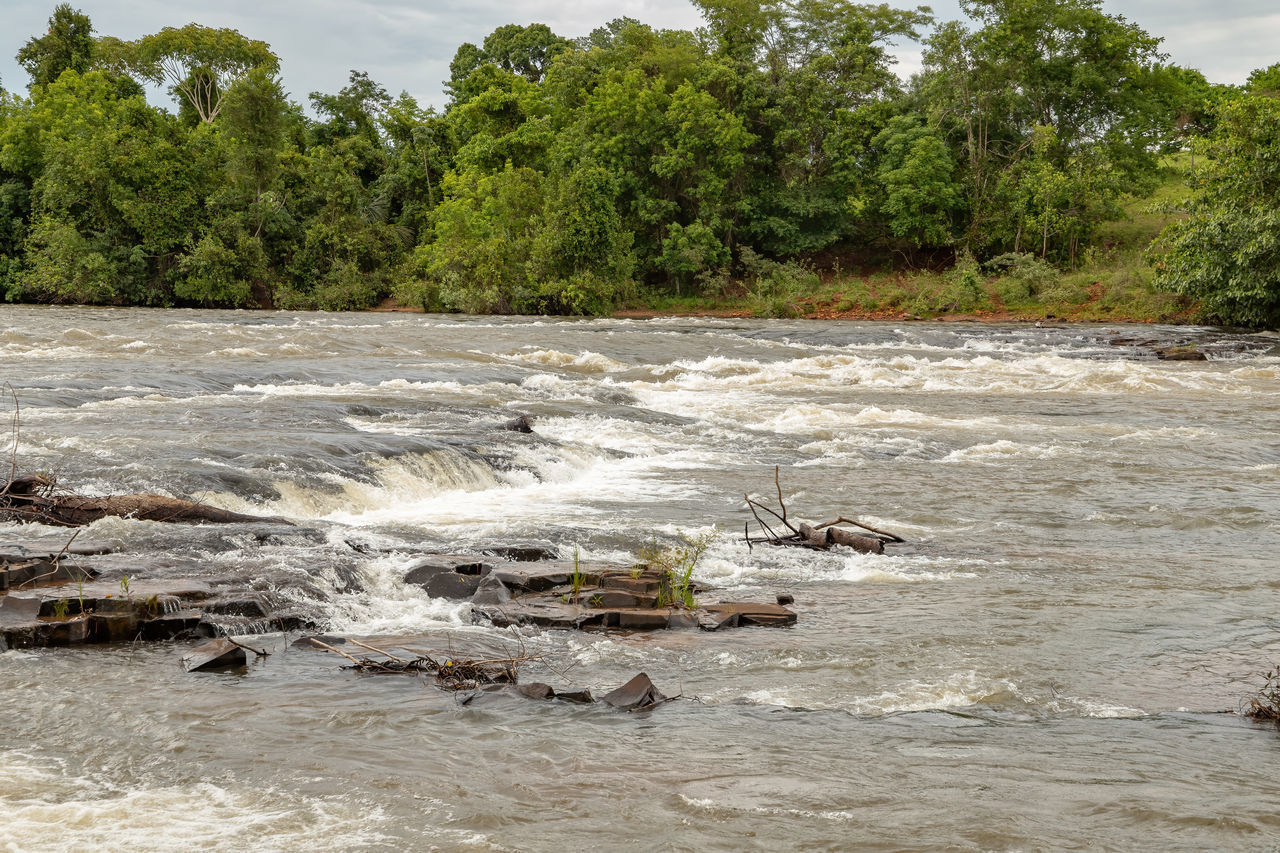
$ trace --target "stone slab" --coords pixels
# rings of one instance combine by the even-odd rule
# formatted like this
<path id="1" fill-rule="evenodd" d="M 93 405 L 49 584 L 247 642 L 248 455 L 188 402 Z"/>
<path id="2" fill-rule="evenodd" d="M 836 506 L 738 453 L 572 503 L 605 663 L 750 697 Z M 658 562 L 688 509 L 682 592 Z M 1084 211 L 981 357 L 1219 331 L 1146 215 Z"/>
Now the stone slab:
<path id="1" fill-rule="evenodd" d="M 247 661 L 245 650 L 225 638 L 218 638 L 197 647 L 181 657 L 182 665 L 187 672 L 191 672 L 239 666 L 245 665 Z"/>
<path id="2" fill-rule="evenodd" d="M 740 626 L 788 627 L 795 624 L 797 616 L 794 612 L 778 604 L 747 602 L 721 602 L 716 604 L 706 605 L 702 609 L 713 614 L 729 614 L 736 615 Z"/>

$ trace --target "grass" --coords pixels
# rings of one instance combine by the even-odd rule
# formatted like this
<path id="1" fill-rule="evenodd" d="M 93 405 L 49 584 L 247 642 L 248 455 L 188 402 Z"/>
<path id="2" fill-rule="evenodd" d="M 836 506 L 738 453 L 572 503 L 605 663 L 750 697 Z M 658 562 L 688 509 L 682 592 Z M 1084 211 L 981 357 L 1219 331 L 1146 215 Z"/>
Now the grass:
<path id="1" fill-rule="evenodd" d="M 662 547 L 653 542 L 641 549 L 638 555 L 639 560 L 652 571 L 657 571 L 662 579 L 658 593 L 658 607 L 676 606 L 691 609 L 695 608 L 693 574 L 698 563 L 717 535 L 717 531 L 713 531 L 691 538 L 681 535 L 682 544 Z"/>
<path id="2" fill-rule="evenodd" d="M 1264 684 L 1255 697 L 1250 700 L 1250 705 L 1245 715 L 1259 720 L 1272 721 L 1280 725 L 1280 665 L 1272 670 L 1266 673 Z"/>

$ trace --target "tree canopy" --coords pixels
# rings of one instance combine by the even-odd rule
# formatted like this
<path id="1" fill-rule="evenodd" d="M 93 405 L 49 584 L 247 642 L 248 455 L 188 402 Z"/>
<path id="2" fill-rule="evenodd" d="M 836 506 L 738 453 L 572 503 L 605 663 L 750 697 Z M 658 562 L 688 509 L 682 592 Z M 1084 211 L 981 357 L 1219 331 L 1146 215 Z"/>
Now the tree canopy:
<path id="1" fill-rule="evenodd" d="M 1166 64 L 1156 37 L 1091 0 L 962 0 L 969 21 L 935 22 L 928 9 L 828 0 L 696 0 L 706 23 L 696 31 L 658 29 L 621 17 L 570 40 L 539 23 L 505 25 L 453 54 L 444 110 L 427 108 L 356 69 L 337 93 L 310 92 L 306 108 L 288 100 L 271 47 L 234 31 L 190 23 L 127 41 L 95 34 L 88 16 L 63 3 L 53 11 L 48 33 L 28 40 L 17 55 L 31 76 L 30 94 L 0 96 L 0 283 L 8 299 L 153 304 L 363 308 L 391 295 L 437 310 L 599 313 L 636 294 L 711 293 L 738 275 L 761 281 L 806 259 L 850 254 L 878 264 L 889 258 L 1038 256 L 1039 262 L 1070 268 L 1127 200 L 1151 191 L 1162 155 L 1193 144 L 1209 164 L 1188 221 L 1169 234 L 1161 280 L 1239 320 L 1273 323 L 1266 259 L 1267 214 L 1248 203 L 1262 191 L 1278 65 L 1254 72 L 1244 93 L 1211 84 L 1197 71 Z M 924 40 L 923 71 L 908 81 L 896 74 L 891 47 L 905 37 Z M 1216 279 L 1202 270 L 1218 244 L 1249 258 L 1249 267 Z M 142 83 L 168 85 L 176 110 L 148 105 Z M 1233 291 L 1249 307 L 1234 314 L 1207 294 Z"/>

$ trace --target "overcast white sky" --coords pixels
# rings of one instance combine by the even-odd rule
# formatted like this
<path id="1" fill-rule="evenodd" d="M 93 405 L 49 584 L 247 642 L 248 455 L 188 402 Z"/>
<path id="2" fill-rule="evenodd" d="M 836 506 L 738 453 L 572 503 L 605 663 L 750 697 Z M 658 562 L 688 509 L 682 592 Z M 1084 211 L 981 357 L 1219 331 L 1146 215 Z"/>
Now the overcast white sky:
<path id="1" fill-rule="evenodd" d="M 659 28 L 694 28 L 702 22 L 689 0 L 565 0 L 503 3 L 495 0 L 441 0 L 435 3 L 406 0 L 170 0 L 70 0 L 90 16 L 98 33 L 130 38 L 194 21 L 209 26 L 234 28 L 250 37 L 267 41 L 282 59 L 282 75 L 293 100 L 305 104 L 309 91 L 335 92 L 345 84 L 350 68 L 366 71 L 394 95 L 406 89 L 424 104 L 443 105 L 442 83 L 456 47 L 465 40 L 477 43 L 500 24 L 542 22 L 563 36 L 576 37 L 616 17 L 629 16 Z M 1275 0 L 1103 0 L 1106 12 L 1122 15 L 1164 40 L 1163 49 L 1179 64 L 1200 69 L 1213 82 L 1241 83 L 1251 70 L 1280 61 L 1280 4 Z M 42 32 L 57 0 L 0 0 L 0 86 L 24 92 L 28 77 L 12 58 L 29 37 Z M 903 44 L 897 51 L 903 76 L 919 68 L 919 45 Z M 958 0 L 940 0 L 931 4 L 938 21 L 960 18 Z"/>

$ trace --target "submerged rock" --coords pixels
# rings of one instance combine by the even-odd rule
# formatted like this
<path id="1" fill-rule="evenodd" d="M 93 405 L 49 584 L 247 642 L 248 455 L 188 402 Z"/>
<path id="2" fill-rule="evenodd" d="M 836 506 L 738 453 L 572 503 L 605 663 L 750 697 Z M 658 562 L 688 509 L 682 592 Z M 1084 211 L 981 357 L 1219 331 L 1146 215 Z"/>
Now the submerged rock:
<path id="1" fill-rule="evenodd" d="M 1208 357 L 1194 346 L 1172 346 L 1155 350 L 1156 355 L 1159 360 L 1184 361 L 1206 361 Z"/>
<path id="2" fill-rule="evenodd" d="M 517 417 L 507 421 L 503 425 L 504 430 L 527 434 L 533 433 L 533 418 L 527 414 L 522 414 Z"/>
<path id="3" fill-rule="evenodd" d="M 558 555 L 557 549 L 551 545 L 533 544 L 505 544 L 501 545 L 482 546 L 478 549 L 483 553 L 499 558 L 516 562 L 537 562 L 555 559 Z"/>

